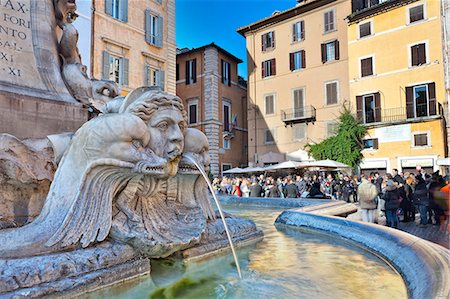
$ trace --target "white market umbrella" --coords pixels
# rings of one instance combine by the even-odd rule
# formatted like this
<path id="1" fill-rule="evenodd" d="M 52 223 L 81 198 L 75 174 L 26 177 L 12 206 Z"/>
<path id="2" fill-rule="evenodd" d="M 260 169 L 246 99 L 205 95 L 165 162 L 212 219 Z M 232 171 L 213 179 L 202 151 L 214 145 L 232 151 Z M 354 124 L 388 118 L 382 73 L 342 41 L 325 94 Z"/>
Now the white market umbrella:
<path id="1" fill-rule="evenodd" d="M 244 173 L 242 172 L 243 170 L 244 169 L 237 167 L 230 169 L 222 172 L 225 174 L 229 174 L 240 173 Z"/>
<path id="2" fill-rule="evenodd" d="M 352 167 L 343 163 L 328 159 L 325 160 L 314 161 L 302 162 L 301 161 L 301 165 L 298 167 L 309 167 L 328 168 L 337 168 L 339 169 L 350 168 Z"/>
<path id="3" fill-rule="evenodd" d="M 262 167 L 245 167 L 247 168 L 243 168 L 242 171 L 244 173 L 249 173 L 260 172 L 264 172 L 266 169 Z"/>
<path id="4" fill-rule="evenodd" d="M 297 167 L 301 166 L 301 162 L 293 161 L 286 161 L 273 165 L 269 166 L 264 169 L 268 170 L 272 170 L 287 169 L 297 168 Z"/>

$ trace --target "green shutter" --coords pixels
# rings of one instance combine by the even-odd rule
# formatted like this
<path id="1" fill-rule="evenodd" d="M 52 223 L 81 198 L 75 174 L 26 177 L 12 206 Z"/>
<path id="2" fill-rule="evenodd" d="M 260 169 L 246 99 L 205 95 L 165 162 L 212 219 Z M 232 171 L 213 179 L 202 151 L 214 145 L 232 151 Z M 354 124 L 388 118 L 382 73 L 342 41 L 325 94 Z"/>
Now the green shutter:
<path id="1" fill-rule="evenodd" d="M 150 15 L 150 11 L 151 10 L 147 9 L 145 11 L 145 41 L 150 44 L 151 44 L 151 35 L 150 37 L 151 26 L 150 22 L 151 20 Z"/>
<path id="2" fill-rule="evenodd" d="M 158 84 L 164 92 L 165 86 L 165 71 L 161 70 L 160 69 L 158 73 L 159 75 L 159 84 Z"/>
<path id="3" fill-rule="evenodd" d="M 110 66 L 110 55 L 107 51 L 103 51 L 102 56 L 102 77 L 103 80 L 109 80 Z"/>
<path id="4" fill-rule="evenodd" d="M 128 79 L 129 73 L 129 59 L 125 58 L 121 58 L 122 62 L 122 67 L 121 71 L 122 75 L 122 82 L 119 82 L 123 85 L 129 85 L 129 77 Z"/>
<path id="5" fill-rule="evenodd" d="M 120 19 L 125 22 L 128 22 L 128 0 L 121 0 L 122 4 L 121 2 L 121 15 Z"/>
<path id="6" fill-rule="evenodd" d="M 163 39 L 164 25 L 164 21 L 163 17 L 159 16 L 158 15 L 157 24 L 158 28 L 157 29 L 157 46 L 162 47 L 163 47 Z"/>
<path id="7" fill-rule="evenodd" d="M 105 0 L 105 13 L 108 15 L 112 16 L 112 0 Z"/>
<path id="8" fill-rule="evenodd" d="M 149 66 L 150 65 L 146 64 L 144 66 L 144 84 L 142 85 L 147 86 L 151 85 L 149 83 L 149 75 L 148 77 L 149 71 Z"/>

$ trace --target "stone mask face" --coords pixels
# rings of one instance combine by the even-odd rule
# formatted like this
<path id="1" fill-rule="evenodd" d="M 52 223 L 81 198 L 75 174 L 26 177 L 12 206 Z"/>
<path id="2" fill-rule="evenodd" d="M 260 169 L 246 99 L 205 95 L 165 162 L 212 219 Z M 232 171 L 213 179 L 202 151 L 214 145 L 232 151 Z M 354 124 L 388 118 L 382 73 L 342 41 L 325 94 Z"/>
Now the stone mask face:
<path id="1" fill-rule="evenodd" d="M 155 113 L 149 120 L 148 127 L 150 138 L 149 146 L 154 153 L 158 156 L 167 159 L 174 169 L 169 173 L 174 175 L 177 171 L 178 163 L 184 147 L 184 138 L 185 122 L 182 114 L 178 109 L 171 107 L 165 107 Z"/>

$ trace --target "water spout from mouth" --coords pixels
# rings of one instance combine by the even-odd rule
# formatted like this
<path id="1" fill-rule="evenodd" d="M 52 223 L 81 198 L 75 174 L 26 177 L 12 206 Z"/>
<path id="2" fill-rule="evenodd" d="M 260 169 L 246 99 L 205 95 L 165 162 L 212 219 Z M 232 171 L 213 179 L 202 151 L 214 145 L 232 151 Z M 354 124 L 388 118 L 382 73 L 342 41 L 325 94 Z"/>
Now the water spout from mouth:
<path id="1" fill-rule="evenodd" d="M 237 257 L 235 249 L 233 243 L 232 238 L 225 220 L 225 218 L 223 214 L 221 206 L 217 198 L 213 188 L 209 179 L 205 171 L 202 166 L 200 166 L 194 158 L 193 156 L 188 153 L 183 155 L 185 156 L 184 157 L 194 164 L 198 169 L 201 173 L 207 184 L 210 190 L 215 202 L 221 217 L 228 239 L 232 252 L 236 266 L 238 274 L 240 279 L 242 279 L 242 276 L 239 263 Z"/>

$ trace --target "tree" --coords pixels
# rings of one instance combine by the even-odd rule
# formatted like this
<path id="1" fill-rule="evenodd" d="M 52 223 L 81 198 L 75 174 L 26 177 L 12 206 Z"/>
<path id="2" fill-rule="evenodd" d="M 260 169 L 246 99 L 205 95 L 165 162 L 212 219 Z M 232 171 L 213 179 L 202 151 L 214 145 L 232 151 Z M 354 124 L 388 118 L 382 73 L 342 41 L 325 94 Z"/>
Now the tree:
<path id="1" fill-rule="evenodd" d="M 344 163 L 355 168 L 358 166 L 362 158 L 361 150 L 363 149 L 363 145 L 362 140 L 366 133 L 366 127 L 363 125 L 351 114 L 349 109 L 344 106 L 340 115 L 337 129 L 334 135 L 316 144 L 308 144 L 304 147 L 314 159 L 318 160 L 329 159 Z"/>

